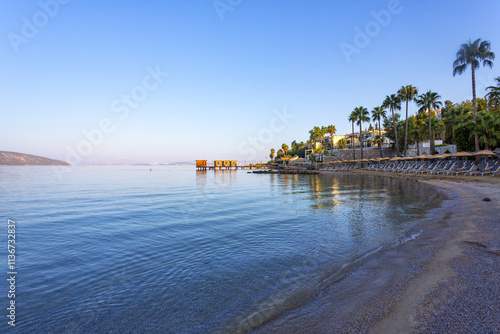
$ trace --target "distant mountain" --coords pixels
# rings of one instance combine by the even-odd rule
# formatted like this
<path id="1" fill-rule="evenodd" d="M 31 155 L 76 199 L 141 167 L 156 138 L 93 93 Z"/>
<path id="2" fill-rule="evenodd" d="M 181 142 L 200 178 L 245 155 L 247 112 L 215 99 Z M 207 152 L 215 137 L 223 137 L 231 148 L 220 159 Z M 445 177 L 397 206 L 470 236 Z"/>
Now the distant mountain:
<path id="1" fill-rule="evenodd" d="M 194 166 L 195 164 L 195 162 L 190 162 L 192 161 L 186 162 L 186 161 L 184 162 L 175 162 L 166 164 L 166 165 L 171 166 Z"/>
<path id="2" fill-rule="evenodd" d="M 39 156 L 32 155 L 14 152 L 0 151 L 0 166 L 62 166 L 71 166 L 67 162 L 58 160 L 51 159 Z"/>

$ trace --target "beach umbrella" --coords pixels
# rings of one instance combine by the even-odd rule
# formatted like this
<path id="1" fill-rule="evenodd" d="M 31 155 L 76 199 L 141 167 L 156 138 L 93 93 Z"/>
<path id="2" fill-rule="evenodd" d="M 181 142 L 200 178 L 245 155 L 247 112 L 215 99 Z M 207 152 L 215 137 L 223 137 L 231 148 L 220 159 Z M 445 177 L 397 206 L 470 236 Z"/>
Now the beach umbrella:
<path id="1" fill-rule="evenodd" d="M 390 161 L 397 161 L 403 159 L 400 157 L 396 156 L 392 158 L 391 157 Z"/>
<path id="2" fill-rule="evenodd" d="M 483 150 L 472 154 L 472 156 L 484 156 L 495 155 L 495 153 L 491 151 L 487 150 Z"/>
<path id="3" fill-rule="evenodd" d="M 419 156 L 415 156 L 414 159 L 426 159 L 429 157 L 426 155 L 417 155 Z"/>
<path id="4" fill-rule="evenodd" d="M 453 154 L 450 156 L 459 157 L 464 157 L 471 156 L 473 155 L 467 152 L 457 152 Z"/>
<path id="5" fill-rule="evenodd" d="M 414 158 L 415 157 L 408 156 L 403 158 L 400 160 L 405 160 L 405 161 L 409 160 L 413 160 Z"/>

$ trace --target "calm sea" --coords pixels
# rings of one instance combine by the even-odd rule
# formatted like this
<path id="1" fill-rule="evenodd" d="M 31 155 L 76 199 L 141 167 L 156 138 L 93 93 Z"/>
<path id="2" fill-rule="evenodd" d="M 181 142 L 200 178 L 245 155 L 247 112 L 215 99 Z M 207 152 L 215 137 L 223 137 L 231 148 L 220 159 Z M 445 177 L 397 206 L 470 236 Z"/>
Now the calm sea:
<path id="1" fill-rule="evenodd" d="M 326 284 L 332 284 L 366 257 L 412 239 L 420 232 L 415 222 L 425 214 L 426 209 L 439 205 L 439 194 L 430 186 L 420 182 L 361 175 L 268 175 L 226 170 L 199 172 L 189 167 L 0 167 L 0 204 L 2 252 L 1 269 L 7 279 L 7 218 L 16 221 L 16 331 L 26 333 L 144 332 L 189 333 L 232 332 L 240 327 L 250 328 L 281 312 L 304 305 Z M 8 284 L 3 279 L 0 288 L 1 315 L 0 332 L 7 330 Z"/>

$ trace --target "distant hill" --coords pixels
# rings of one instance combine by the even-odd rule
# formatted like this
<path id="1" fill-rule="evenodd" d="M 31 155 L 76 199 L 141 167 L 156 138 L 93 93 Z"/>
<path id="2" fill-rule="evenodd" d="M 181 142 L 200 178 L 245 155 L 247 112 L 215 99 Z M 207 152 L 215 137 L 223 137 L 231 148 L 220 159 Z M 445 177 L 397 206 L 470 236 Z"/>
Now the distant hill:
<path id="1" fill-rule="evenodd" d="M 0 166 L 71 166 L 67 162 L 58 160 L 51 159 L 39 156 L 32 155 L 14 152 L 0 151 Z"/>
<path id="2" fill-rule="evenodd" d="M 169 163 L 165 165 L 172 166 L 194 166 L 195 164 L 195 162 L 190 161 L 188 162 L 179 162 Z"/>

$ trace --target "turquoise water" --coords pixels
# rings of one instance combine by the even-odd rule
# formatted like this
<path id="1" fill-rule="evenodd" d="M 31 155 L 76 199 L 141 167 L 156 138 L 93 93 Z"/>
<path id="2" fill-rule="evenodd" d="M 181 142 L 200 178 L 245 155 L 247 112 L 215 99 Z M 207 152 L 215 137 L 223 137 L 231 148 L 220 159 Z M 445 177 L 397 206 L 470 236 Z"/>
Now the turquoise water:
<path id="1" fill-rule="evenodd" d="M 20 332 L 111 332 L 115 333 L 153 331 L 172 333 L 232 332 L 243 324 L 250 328 L 272 316 L 307 303 L 324 285 L 333 283 L 365 256 L 410 239 L 420 232 L 414 222 L 440 202 L 438 193 L 428 185 L 419 182 L 362 175 L 285 175 L 249 174 L 245 171 L 195 171 L 193 167 L 73 167 L 0 167 L 0 215 L 3 222 L 1 234 L 6 246 L 8 218 L 15 220 L 17 237 L 16 330 Z M 6 281 L 0 285 L 1 304 L 8 307 Z M 8 321 L 4 319 L 0 329 L 5 331 Z M 3 266 L 7 273 L 6 259 Z"/>

